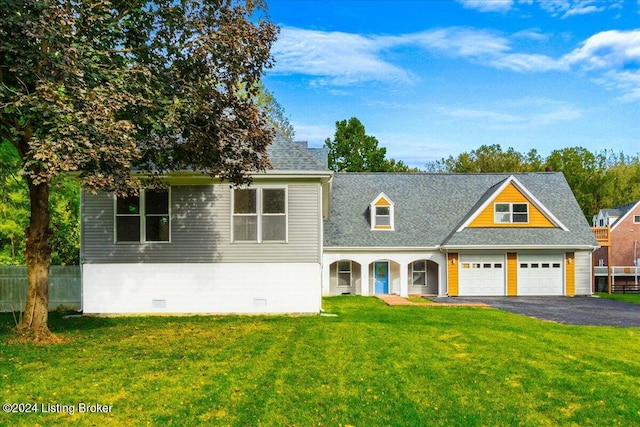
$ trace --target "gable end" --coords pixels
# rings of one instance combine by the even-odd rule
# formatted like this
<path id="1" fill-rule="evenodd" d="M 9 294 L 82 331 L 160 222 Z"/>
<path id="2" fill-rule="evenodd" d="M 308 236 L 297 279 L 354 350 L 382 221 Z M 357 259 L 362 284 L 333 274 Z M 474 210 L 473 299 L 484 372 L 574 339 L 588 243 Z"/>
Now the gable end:
<path id="1" fill-rule="evenodd" d="M 560 228 L 566 231 L 568 230 L 546 207 L 512 175 L 493 191 L 481 206 L 473 212 L 457 231 L 461 231 L 466 228 L 553 228 Z M 506 221 L 497 221 L 499 211 L 508 217 Z M 524 217 L 515 211 L 523 211 L 527 212 Z M 512 219 L 508 220 L 511 214 Z"/>

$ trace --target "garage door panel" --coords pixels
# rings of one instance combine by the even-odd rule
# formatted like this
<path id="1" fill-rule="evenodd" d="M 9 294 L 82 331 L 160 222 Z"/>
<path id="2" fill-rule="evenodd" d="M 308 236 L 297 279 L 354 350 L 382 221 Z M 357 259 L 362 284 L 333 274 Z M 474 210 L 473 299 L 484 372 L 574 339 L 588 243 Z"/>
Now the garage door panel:
<path id="1" fill-rule="evenodd" d="M 564 282 L 563 263 L 564 257 L 560 254 L 532 255 L 526 254 L 518 256 L 518 295 L 564 295 L 563 286 Z"/>
<path id="2" fill-rule="evenodd" d="M 504 296 L 506 291 L 505 280 L 505 259 L 503 255 L 460 255 L 460 262 L 459 289 L 459 296 Z"/>

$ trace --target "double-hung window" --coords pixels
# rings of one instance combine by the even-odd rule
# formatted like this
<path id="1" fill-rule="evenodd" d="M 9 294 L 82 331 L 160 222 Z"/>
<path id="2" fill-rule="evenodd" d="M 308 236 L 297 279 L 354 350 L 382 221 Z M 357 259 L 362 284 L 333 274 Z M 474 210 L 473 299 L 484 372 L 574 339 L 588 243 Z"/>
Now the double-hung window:
<path id="1" fill-rule="evenodd" d="M 426 260 L 418 260 L 420 261 L 415 261 L 411 263 L 412 275 L 412 280 L 411 284 L 414 286 L 426 286 Z"/>
<path id="2" fill-rule="evenodd" d="M 379 228 L 384 227 L 391 227 L 391 210 L 390 206 L 375 206 L 375 216 L 374 220 L 375 222 L 375 226 Z"/>
<path id="3" fill-rule="evenodd" d="M 337 273 L 338 279 L 338 287 L 351 287 L 352 283 L 352 265 L 351 261 L 338 261 L 338 269 Z"/>
<path id="4" fill-rule="evenodd" d="M 123 197 L 116 198 L 115 242 L 122 243 L 170 242 L 170 195 L 169 190 L 141 190 L 139 195 L 134 195 Z"/>
<path id="5" fill-rule="evenodd" d="M 394 204 L 384 193 L 380 193 L 370 204 L 370 209 L 371 219 L 370 221 L 372 230 L 394 230 Z"/>
<path id="6" fill-rule="evenodd" d="M 287 242 L 287 190 L 283 187 L 254 187 L 250 188 L 233 189 L 233 205 L 232 209 L 233 231 L 233 242 Z"/>
<path id="7" fill-rule="evenodd" d="M 529 214 L 528 209 L 529 205 L 526 203 L 495 203 L 494 208 L 494 217 L 495 223 L 501 224 L 518 223 L 529 223 Z"/>

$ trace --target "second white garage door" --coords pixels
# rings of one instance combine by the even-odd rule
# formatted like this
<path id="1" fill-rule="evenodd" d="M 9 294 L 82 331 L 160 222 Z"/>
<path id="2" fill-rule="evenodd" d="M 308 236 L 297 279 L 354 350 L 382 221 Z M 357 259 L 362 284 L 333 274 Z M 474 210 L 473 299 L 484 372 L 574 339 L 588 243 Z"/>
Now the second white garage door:
<path id="1" fill-rule="evenodd" d="M 502 296 L 506 295 L 505 277 L 505 259 L 504 255 L 460 255 L 459 286 L 459 296 Z"/>
<path id="2" fill-rule="evenodd" d="M 563 282 L 563 266 L 564 258 L 562 254 L 552 255 L 544 255 L 518 254 L 518 295 L 564 295 Z"/>

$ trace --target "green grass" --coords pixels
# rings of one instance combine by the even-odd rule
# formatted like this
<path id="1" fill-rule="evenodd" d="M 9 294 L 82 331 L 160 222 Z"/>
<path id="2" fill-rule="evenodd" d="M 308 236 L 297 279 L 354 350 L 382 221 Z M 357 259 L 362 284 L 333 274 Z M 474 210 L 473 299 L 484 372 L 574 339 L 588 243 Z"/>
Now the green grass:
<path id="1" fill-rule="evenodd" d="M 0 401 L 4 402 L 73 405 L 83 402 L 113 405 L 110 414 L 64 413 L 0 414 L 0 425 L 102 425 L 125 426 L 156 425 L 271 426 L 473 426 L 640 425 L 640 329 L 558 325 L 492 309 L 412 306 L 389 307 L 375 298 L 349 296 L 326 298 L 323 308 L 338 317 L 153 317 L 64 319 L 52 314 L 51 327 L 65 343 L 48 345 L 18 342 L 11 331 L 12 315 L 0 315 Z"/>
<path id="2" fill-rule="evenodd" d="M 602 298 L 610 299 L 628 302 L 638 304 L 640 304 L 640 293 L 628 293 L 624 294 L 620 293 L 614 293 L 610 295 L 604 292 L 598 292 L 594 294 Z"/>

